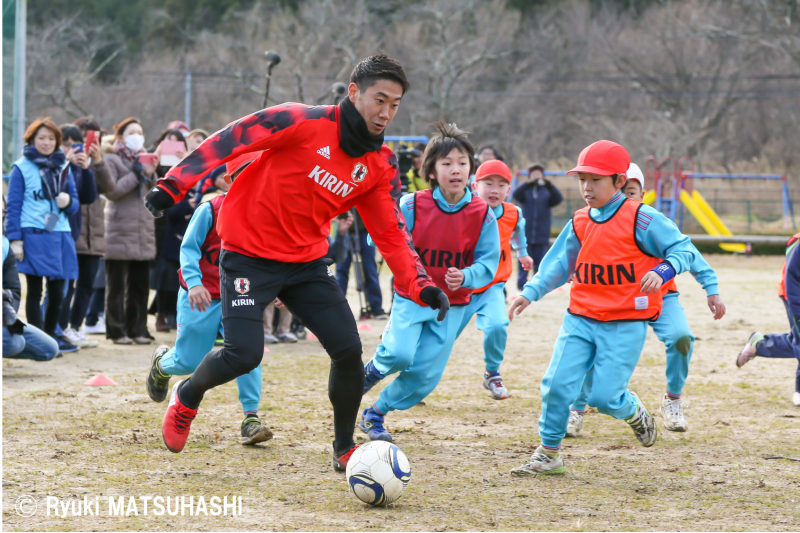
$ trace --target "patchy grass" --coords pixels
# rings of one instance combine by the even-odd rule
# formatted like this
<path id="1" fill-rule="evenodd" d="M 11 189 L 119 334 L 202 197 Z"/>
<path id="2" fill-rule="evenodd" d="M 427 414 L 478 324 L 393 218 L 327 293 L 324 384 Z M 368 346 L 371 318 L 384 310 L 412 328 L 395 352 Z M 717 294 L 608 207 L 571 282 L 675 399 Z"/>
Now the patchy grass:
<path id="1" fill-rule="evenodd" d="M 121 348 L 106 344 L 46 364 L 4 360 L 3 459 L 3 518 L 5 530 L 567 530 L 796 530 L 800 521 L 800 463 L 764 458 L 773 455 L 800 457 L 800 411 L 790 404 L 796 361 L 756 359 L 740 371 L 731 363 L 751 331 L 783 331 L 788 325 L 775 291 L 782 258 L 710 257 L 720 276 L 729 314 L 720 322 L 712 322 L 701 290 L 688 275 L 680 277 L 681 299 L 698 340 L 685 393 L 689 431 L 683 434 L 661 431 L 655 447 L 641 448 L 626 424 L 589 410 L 581 439 L 564 441 L 565 476 L 516 479 L 508 474 L 538 445 L 539 383 L 546 368 L 569 293 L 553 293 L 512 323 L 503 374 L 513 397 L 497 403 L 482 389 L 482 335 L 471 325 L 458 342 L 440 386 L 419 407 L 387 416 L 388 426 L 412 463 L 412 482 L 399 502 L 385 509 L 368 508 L 350 494 L 343 477 L 331 469 L 332 419 L 327 393 L 328 360 L 316 342 L 271 347 L 263 362 L 262 417 L 275 433 L 275 439 L 260 446 L 245 448 L 236 442 L 241 415 L 234 383 L 208 392 L 183 454 L 168 453 L 161 442 L 160 425 L 166 404 L 154 405 L 146 396 L 143 383 L 152 348 Z M 13 507 L 21 494 L 76 500 L 96 496 L 243 496 L 242 517 L 46 517 L 41 509 L 33 518 L 18 517 Z M 655 413 L 664 390 L 664 350 L 651 332 L 631 384 Z M 87 375 L 109 372 L 119 387 L 82 387 Z M 366 360 L 378 343 L 383 324 L 375 322 L 372 331 L 362 332 Z M 377 397 L 377 391 L 365 397 L 365 407 Z"/>

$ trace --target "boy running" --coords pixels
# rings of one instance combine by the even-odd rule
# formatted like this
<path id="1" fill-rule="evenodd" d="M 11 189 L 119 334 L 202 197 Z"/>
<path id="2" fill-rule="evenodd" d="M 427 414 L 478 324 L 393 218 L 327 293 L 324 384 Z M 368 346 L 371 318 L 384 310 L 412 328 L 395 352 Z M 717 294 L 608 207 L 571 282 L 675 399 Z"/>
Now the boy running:
<path id="1" fill-rule="evenodd" d="M 452 306 L 444 321 L 437 320 L 436 313 L 414 302 L 402 286 L 395 281 L 396 294 L 389 321 L 373 359 L 364 365 L 365 382 L 364 395 L 381 380 L 393 373 L 400 373 L 394 381 L 382 390 L 376 403 L 363 411 L 359 426 L 372 440 L 392 441 L 392 435 L 384 428 L 384 418 L 390 411 L 409 409 L 425 398 L 437 385 L 443 373 L 460 327 L 463 314 L 472 297 L 473 290 L 487 285 L 495 275 L 500 257 L 500 247 L 496 220 L 488 205 L 467 187 L 474 163 L 474 150 L 465 133 L 450 125 L 439 123 L 437 132 L 430 140 L 423 155 L 422 172 L 433 188 L 406 195 L 400 200 L 400 211 L 411 234 L 418 254 L 435 283 L 445 291 Z"/>
<path id="2" fill-rule="evenodd" d="M 222 305 L 220 297 L 219 258 L 221 241 L 216 229 L 216 223 L 230 182 L 217 179 L 218 185 L 223 192 L 200 204 L 192 216 L 181 244 L 179 277 L 181 285 L 178 299 L 177 334 L 175 347 L 159 346 L 154 352 L 146 384 L 147 393 L 154 402 L 161 402 L 166 399 L 170 378 L 174 375 L 188 375 L 194 371 L 206 353 L 213 348 L 218 332 L 223 335 L 222 320 Z M 257 413 L 261 394 L 261 365 L 236 380 L 244 416 L 241 426 L 241 443 L 247 445 L 255 444 L 272 438 L 272 433 L 267 427 L 262 425 Z M 225 179 L 234 180 L 242 170 L 258 157 L 260 153 L 246 154 L 227 164 Z"/>
<path id="3" fill-rule="evenodd" d="M 749 339 L 737 358 L 736 364 L 739 369 L 757 356 L 769 358 L 798 358 L 798 364 L 795 382 L 795 391 L 792 397 L 793 405 L 800 407 L 800 330 L 798 330 L 798 319 L 800 319 L 800 252 L 798 252 L 798 242 L 800 242 L 800 233 L 796 233 L 787 243 L 785 264 L 783 268 L 778 294 L 784 305 L 789 320 L 790 328 L 790 333 L 764 335 L 759 332 L 754 332 Z"/>
<path id="4" fill-rule="evenodd" d="M 500 242 L 500 254 L 499 265 L 494 278 L 487 286 L 474 290 L 470 303 L 466 306 L 460 327 L 457 334 L 458 337 L 473 317 L 477 313 L 477 328 L 484 333 L 484 360 L 486 365 L 483 380 L 483 385 L 495 400 L 507 399 L 510 394 L 504 385 L 499 371 L 504 355 L 507 339 L 507 327 L 509 323 L 506 313 L 504 288 L 512 272 L 512 249 L 518 252 L 520 264 L 526 270 L 531 270 L 534 260 L 528 255 L 525 231 L 525 221 L 519 207 L 505 201 L 509 193 L 512 177 L 509 167 L 502 160 L 490 160 L 481 164 L 476 173 L 474 186 L 480 198 L 488 204 L 496 218 Z"/>
<path id="5" fill-rule="evenodd" d="M 670 431 L 684 432 L 688 429 L 683 411 L 682 391 L 688 376 L 689 366 L 693 351 L 695 338 L 691 333 L 684 309 L 679 301 L 677 288 L 674 278 L 662 286 L 663 295 L 662 312 L 657 321 L 648 323 L 659 339 L 666 347 L 666 367 L 667 389 L 660 408 L 665 428 Z M 695 258 L 689 270 L 706 292 L 708 306 L 712 313 L 714 320 L 720 320 L 727 310 L 719 295 L 717 275 L 695 248 Z M 591 392 L 593 374 L 591 370 L 586 376 L 579 398 L 572 403 L 566 437 L 578 437 L 581 431 L 587 402 Z M 627 182 L 623 190 L 626 197 L 637 202 L 642 203 L 644 178 L 639 166 L 632 162 L 627 173 Z"/>
<path id="6" fill-rule="evenodd" d="M 566 282 L 571 273 L 575 273 L 568 309 L 565 313 L 552 358 L 541 384 L 542 408 L 539 424 L 541 444 L 529 460 L 511 471 L 514 475 L 559 474 L 566 470 L 559 451 L 566 432 L 571 401 L 577 397 L 585 375 L 593 368 L 596 383 L 589 400 L 600 412 L 628 422 L 642 446 L 653 446 L 658 435 L 655 421 L 636 394 L 626 389 L 646 338 L 647 322 L 659 318 L 662 304 L 661 285 L 689 268 L 695 256 L 691 244 L 672 222 L 654 209 L 625 198 L 621 191 L 625 184 L 631 157 L 623 146 L 602 139 L 585 148 L 579 156 L 577 166 L 569 172 L 579 174 L 580 190 L 588 205 L 575 213 L 543 260 L 540 269 L 509 309 L 510 321 L 531 304 Z"/>
<path id="7" fill-rule="evenodd" d="M 220 254 L 220 291 L 226 346 L 206 355 L 191 377 L 174 385 L 161 429 L 167 448 L 176 453 L 184 449 L 191 425 L 206 391 L 250 372 L 260 365 L 263 355 L 263 311 L 276 297 L 318 337 L 331 359 L 329 394 L 334 416 L 333 467 L 343 472 L 355 447 L 353 435 L 364 385 L 361 343 L 351 309 L 325 260 L 331 219 L 357 206 L 370 233 L 393 272 L 398 284 L 415 303 L 437 309 L 442 320 L 450 307 L 446 294 L 429 279 L 417 256 L 391 194 L 400 184 L 396 159 L 382 138 L 410 85 L 400 64 L 382 54 L 363 59 L 352 71 L 347 96 L 336 106 L 308 106 L 290 103 L 268 108 L 236 121 L 210 137 L 172 169 L 145 198 L 146 205 L 156 216 L 179 200 L 210 170 L 247 152 L 266 151 L 242 172 L 228 193 L 216 227 L 223 242 Z"/>

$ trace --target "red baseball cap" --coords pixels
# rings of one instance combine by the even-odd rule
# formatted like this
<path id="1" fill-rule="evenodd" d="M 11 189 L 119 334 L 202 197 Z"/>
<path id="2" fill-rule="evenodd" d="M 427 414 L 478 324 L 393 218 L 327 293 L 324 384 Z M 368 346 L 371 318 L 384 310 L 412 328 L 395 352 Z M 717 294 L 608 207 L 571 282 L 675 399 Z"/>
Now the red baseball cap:
<path id="1" fill-rule="evenodd" d="M 233 160 L 226 163 L 226 176 L 233 176 L 237 171 L 241 170 L 246 166 L 259 158 L 263 151 L 244 153 Z"/>
<path id="2" fill-rule="evenodd" d="M 568 174 L 583 172 L 606 176 L 610 176 L 616 174 L 625 174 L 629 168 L 630 162 L 630 156 L 627 150 L 619 144 L 612 141 L 604 140 L 600 140 L 583 149 L 578 158 L 577 166 L 568 172 Z"/>
<path id="3" fill-rule="evenodd" d="M 476 181 L 487 178 L 496 174 L 511 183 L 512 179 L 512 175 L 510 169 L 503 161 L 497 160 L 490 160 L 481 164 L 478 168 L 475 178 Z"/>

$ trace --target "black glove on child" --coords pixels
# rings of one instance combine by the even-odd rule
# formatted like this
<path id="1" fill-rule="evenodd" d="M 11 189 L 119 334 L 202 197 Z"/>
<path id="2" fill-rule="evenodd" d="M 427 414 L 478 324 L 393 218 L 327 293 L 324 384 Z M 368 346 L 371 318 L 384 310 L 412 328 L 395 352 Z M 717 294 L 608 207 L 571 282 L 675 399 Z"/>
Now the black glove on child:
<path id="1" fill-rule="evenodd" d="M 433 286 L 426 286 L 420 293 L 420 300 L 435 310 L 439 310 L 437 321 L 443 321 L 450 308 L 450 303 L 447 296 L 439 287 Z"/>
<path id="2" fill-rule="evenodd" d="M 155 218 L 159 218 L 163 215 L 163 211 L 170 208 L 175 205 L 175 201 L 171 195 L 157 186 L 149 191 L 144 200 L 145 207 L 152 213 Z"/>

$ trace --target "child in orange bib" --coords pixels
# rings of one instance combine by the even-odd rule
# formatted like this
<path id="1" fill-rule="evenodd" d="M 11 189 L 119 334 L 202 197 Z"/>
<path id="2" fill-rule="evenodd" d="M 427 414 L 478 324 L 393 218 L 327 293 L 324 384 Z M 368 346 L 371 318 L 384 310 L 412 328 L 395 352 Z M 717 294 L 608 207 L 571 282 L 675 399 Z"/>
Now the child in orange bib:
<path id="1" fill-rule="evenodd" d="M 579 174 L 580 190 L 588 206 L 575 213 L 543 260 L 538 272 L 510 307 L 509 320 L 565 282 L 573 271 L 575 276 L 571 291 L 569 308 L 565 314 L 550 364 L 542 381 L 542 410 L 539 422 L 541 445 L 529 460 L 511 471 L 515 475 L 556 474 L 566 471 L 559 451 L 566 432 L 571 402 L 577 397 L 587 372 L 593 371 L 594 383 L 589 401 L 600 412 L 628 422 L 642 446 L 653 446 L 657 436 L 655 421 L 636 394 L 626 389 L 641 353 L 649 322 L 659 318 L 662 302 L 661 286 L 690 268 L 696 252 L 689 239 L 670 221 L 654 209 L 625 198 L 621 191 L 625 184 L 631 157 L 622 145 L 604 140 L 592 144 L 581 152 L 577 166 L 569 172 Z"/>

